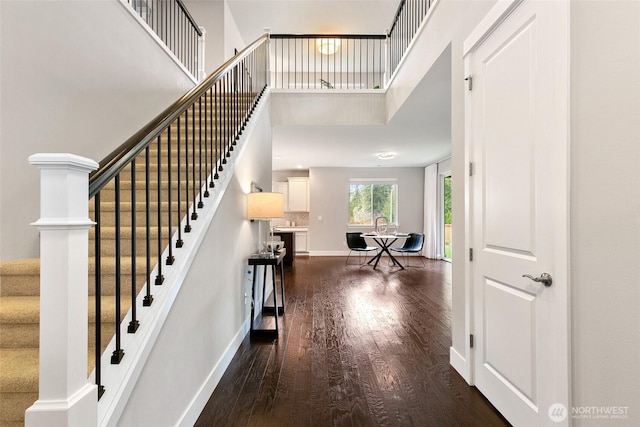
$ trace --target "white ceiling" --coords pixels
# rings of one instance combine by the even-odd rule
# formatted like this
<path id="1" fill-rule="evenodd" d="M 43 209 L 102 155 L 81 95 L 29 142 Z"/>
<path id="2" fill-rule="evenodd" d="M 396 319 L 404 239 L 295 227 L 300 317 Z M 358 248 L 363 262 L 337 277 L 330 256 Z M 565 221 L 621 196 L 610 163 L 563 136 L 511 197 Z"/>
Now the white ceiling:
<path id="1" fill-rule="evenodd" d="M 319 167 L 406 167 L 425 166 L 448 157 L 450 152 L 450 55 L 446 51 L 387 125 L 359 126 L 276 126 L 273 131 L 274 170 Z M 362 0 L 340 1 L 293 0 L 283 1 L 257 0 L 228 0 L 228 5 L 245 42 L 251 42 L 261 35 L 266 27 L 273 33 L 383 34 L 389 26 L 400 0 Z M 374 155 L 382 151 L 395 152 L 396 158 L 389 160 L 380 160 Z"/>

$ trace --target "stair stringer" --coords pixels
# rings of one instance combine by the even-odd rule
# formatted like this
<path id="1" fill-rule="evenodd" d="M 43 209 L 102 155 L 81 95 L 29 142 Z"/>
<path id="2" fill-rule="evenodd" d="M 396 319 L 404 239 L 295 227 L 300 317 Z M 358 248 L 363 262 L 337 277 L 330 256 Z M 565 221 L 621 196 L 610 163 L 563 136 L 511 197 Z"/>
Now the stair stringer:
<path id="1" fill-rule="evenodd" d="M 152 284 L 154 301 L 150 307 L 143 307 L 144 292 L 136 297 L 137 316 L 140 326 L 134 335 L 126 332 L 131 318 L 130 309 L 121 324 L 121 346 L 125 352 L 125 356 L 118 365 L 111 365 L 111 355 L 115 348 L 115 337 L 111 340 L 101 357 L 102 367 L 102 384 L 106 390 L 98 403 L 98 426 L 116 426 L 140 377 L 150 355 L 184 283 L 190 268 L 203 242 L 205 235 L 215 216 L 224 195 L 235 175 L 236 166 L 241 159 L 258 121 L 263 114 L 268 114 L 270 91 L 267 87 L 241 136 L 219 179 L 215 181 L 215 188 L 209 188 L 210 195 L 203 208 L 197 210 L 199 219 L 190 222 L 191 231 L 183 246 L 176 255 L 174 264 L 170 266 L 163 266 L 164 282 L 160 287 Z M 249 328 L 248 316 L 224 351 L 224 354 L 216 363 L 191 405 L 197 410 L 197 400 L 203 406 L 227 367 Z M 192 409 L 187 407 L 181 418 L 193 416 Z M 160 259 L 165 260 L 169 252 L 166 247 Z M 156 264 L 150 277 L 155 277 L 158 269 Z M 175 246 L 177 231 L 170 241 Z M 186 218 L 179 225 L 184 229 Z M 90 377 L 90 381 L 94 380 L 95 370 Z M 189 212 L 194 209 L 191 205 Z"/>

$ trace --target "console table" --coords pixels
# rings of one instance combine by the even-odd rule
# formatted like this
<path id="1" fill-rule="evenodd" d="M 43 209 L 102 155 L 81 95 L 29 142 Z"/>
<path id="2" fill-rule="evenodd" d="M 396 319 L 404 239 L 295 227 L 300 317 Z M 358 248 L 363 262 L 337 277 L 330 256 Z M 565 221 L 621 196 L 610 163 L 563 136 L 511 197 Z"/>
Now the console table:
<path id="1" fill-rule="evenodd" d="M 284 274 L 283 261 L 287 251 L 284 247 L 280 252 L 270 257 L 256 254 L 251 255 L 248 260 L 248 264 L 253 267 L 251 317 L 250 335 L 252 338 L 259 337 L 278 338 L 278 315 L 284 314 L 285 308 Z M 263 315 L 274 315 L 275 328 L 271 329 L 260 329 L 254 328 L 255 314 L 255 307 L 257 266 L 264 266 L 261 309 Z M 273 299 L 273 307 L 265 306 L 265 298 L 267 269 L 270 265 L 272 273 Z M 280 289 L 282 304 L 278 306 L 278 300 L 276 280 L 276 267 L 279 267 L 280 273 Z"/>

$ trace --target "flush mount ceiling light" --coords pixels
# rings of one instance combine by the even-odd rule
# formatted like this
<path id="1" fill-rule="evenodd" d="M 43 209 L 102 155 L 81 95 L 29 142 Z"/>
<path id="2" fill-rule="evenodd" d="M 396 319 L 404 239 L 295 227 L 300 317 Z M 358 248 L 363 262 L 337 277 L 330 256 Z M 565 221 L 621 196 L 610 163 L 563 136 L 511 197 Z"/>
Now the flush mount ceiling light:
<path id="1" fill-rule="evenodd" d="M 336 53 L 339 49 L 342 40 L 335 38 L 320 38 L 316 40 L 317 49 L 321 54 L 326 55 L 331 55 Z"/>
<path id="2" fill-rule="evenodd" d="M 387 160 L 392 159 L 394 158 L 396 154 L 391 152 L 382 152 L 377 154 L 377 157 L 382 160 Z"/>

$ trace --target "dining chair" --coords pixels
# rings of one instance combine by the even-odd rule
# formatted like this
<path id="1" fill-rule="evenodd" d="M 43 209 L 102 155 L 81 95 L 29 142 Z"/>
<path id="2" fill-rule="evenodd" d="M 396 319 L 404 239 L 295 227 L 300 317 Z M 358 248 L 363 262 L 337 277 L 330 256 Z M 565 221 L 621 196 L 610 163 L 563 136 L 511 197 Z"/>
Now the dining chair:
<path id="1" fill-rule="evenodd" d="M 423 248 L 424 240 L 424 234 L 420 233 L 409 233 L 409 237 L 404 242 L 403 246 L 395 248 L 390 248 L 391 250 L 402 254 L 405 266 L 409 267 L 406 255 L 410 253 L 421 253 Z M 423 265 L 425 267 L 424 257 L 421 256 Z"/>
<path id="2" fill-rule="evenodd" d="M 365 264 L 361 260 L 361 255 L 364 251 L 365 254 L 371 251 L 375 251 L 377 253 L 379 247 L 368 246 L 366 240 L 362 236 L 362 232 L 346 232 L 346 237 L 347 245 L 350 250 L 347 258 L 344 264 L 347 264 L 352 251 L 358 252 L 359 265 L 361 266 Z"/>

